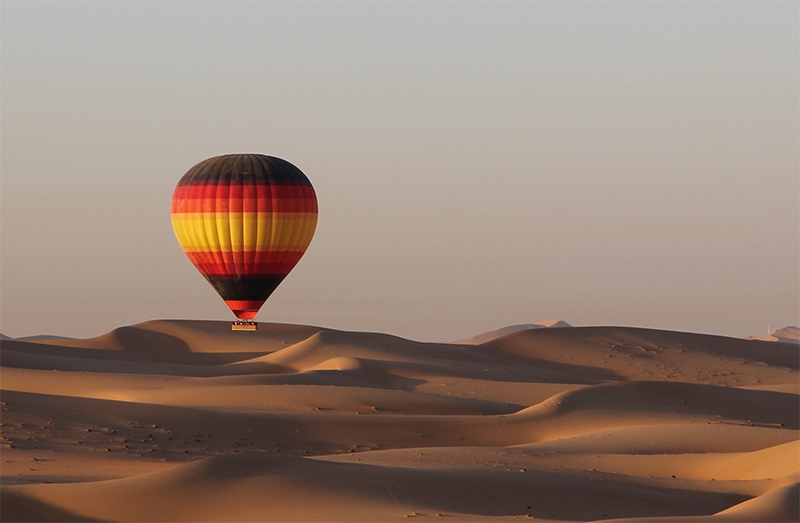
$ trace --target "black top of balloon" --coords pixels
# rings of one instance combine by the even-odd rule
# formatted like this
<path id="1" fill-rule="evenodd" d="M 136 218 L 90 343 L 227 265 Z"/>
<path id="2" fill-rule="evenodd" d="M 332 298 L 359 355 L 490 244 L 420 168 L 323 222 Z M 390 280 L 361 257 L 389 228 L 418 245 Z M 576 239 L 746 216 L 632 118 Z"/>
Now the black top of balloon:
<path id="1" fill-rule="evenodd" d="M 294 185 L 310 185 L 309 181 L 302 171 L 288 161 L 276 157 L 259 154 L 228 154 L 205 159 L 194 166 L 181 178 L 181 183 L 207 182 L 228 183 L 257 182 L 275 184 L 290 183 Z"/>

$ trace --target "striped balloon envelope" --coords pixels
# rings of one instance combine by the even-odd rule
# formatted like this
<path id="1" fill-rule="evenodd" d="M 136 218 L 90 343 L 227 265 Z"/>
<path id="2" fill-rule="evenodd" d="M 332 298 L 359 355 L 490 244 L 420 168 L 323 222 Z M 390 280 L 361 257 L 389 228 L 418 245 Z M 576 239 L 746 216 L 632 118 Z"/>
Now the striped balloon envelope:
<path id="1" fill-rule="evenodd" d="M 318 210 L 315 192 L 309 180 L 297 167 L 282 159 L 258 154 L 232 154 L 210 158 L 195 165 L 180 180 L 173 194 L 171 209 L 172 225 L 178 241 L 189 259 L 214 288 L 237 317 L 242 320 L 253 320 L 262 305 L 302 257 L 310 243 L 316 227 Z"/>

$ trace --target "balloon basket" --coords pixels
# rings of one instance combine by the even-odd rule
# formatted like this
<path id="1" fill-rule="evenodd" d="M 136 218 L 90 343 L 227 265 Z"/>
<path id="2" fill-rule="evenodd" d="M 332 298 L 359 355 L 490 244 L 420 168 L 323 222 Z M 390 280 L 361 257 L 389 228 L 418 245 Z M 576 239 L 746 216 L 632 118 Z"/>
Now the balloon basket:
<path id="1" fill-rule="evenodd" d="M 231 329 L 233 331 L 257 331 L 257 323 L 253 321 L 233 321 Z"/>

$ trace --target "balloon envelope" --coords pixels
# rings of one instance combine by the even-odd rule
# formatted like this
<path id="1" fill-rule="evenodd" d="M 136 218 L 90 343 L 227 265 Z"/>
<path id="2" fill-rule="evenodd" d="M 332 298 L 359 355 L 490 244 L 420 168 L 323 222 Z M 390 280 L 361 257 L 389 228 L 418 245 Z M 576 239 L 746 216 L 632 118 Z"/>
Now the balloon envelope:
<path id="1" fill-rule="evenodd" d="M 210 158 L 195 165 L 180 180 L 173 195 L 171 213 L 173 228 L 178 241 L 189 259 L 216 290 L 239 319 L 253 319 L 264 302 L 298 262 L 311 242 L 317 223 L 317 199 L 311 183 L 297 167 L 282 159 L 256 154 L 234 154 Z"/>

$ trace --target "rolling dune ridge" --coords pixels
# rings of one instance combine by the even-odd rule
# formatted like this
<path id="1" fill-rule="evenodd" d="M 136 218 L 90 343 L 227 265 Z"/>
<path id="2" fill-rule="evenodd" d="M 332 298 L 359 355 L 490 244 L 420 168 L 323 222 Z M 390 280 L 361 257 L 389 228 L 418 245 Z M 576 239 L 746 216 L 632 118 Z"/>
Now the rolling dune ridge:
<path id="1" fill-rule="evenodd" d="M 316 327 L 260 323 L 257 332 L 231 332 L 228 322 L 161 320 L 121 328 L 92 339 L 2 339 L 0 384 L 2 388 L 0 519 L 8 521 L 470 521 L 798 521 L 800 398 L 797 345 L 782 338 L 744 340 L 715 336 L 623 327 L 572 327 L 562 321 L 513 327 L 453 343 L 423 343 L 377 333 L 346 332 Z"/>

